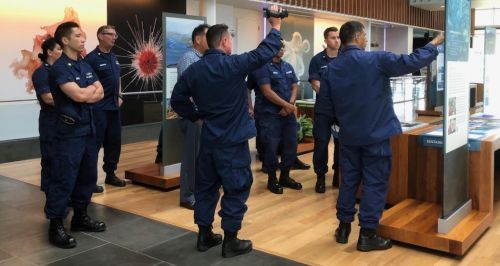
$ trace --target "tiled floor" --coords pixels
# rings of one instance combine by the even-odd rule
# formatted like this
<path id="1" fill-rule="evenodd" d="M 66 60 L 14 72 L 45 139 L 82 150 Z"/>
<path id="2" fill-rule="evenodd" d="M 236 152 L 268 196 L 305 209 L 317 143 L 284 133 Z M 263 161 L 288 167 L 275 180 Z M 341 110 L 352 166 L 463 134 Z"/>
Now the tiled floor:
<path id="1" fill-rule="evenodd" d="M 67 250 L 54 247 L 49 244 L 47 238 L 47 229 L 48 223 L 43 214 L 44 195 L 34 186 L 4 177 L 0 176 L 0 265 L 90 265 L 94 266 L 101 265 L 302 265 L 293 261 L 254 250 L 248 254 L 228 259 L 221 258 L 220 246 L 203 253 L 197 252 L 195 248 L 196 234 L 192 232 L 166 224 L 97 204 L 91 204 L 88 211 L 90 216 L 106 222 L 108 231 L 101 233 L 72 233 L 78 244 L 76 248 Z"/>

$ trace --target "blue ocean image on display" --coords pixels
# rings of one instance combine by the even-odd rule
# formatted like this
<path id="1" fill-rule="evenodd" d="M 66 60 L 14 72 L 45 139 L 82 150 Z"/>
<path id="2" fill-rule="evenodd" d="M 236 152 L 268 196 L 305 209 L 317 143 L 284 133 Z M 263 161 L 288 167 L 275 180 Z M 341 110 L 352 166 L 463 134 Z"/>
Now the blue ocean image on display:
<path id="1" fill-rule="evenodd" d="M 446 25 L 446 43 L 447 61 L 468 61 L 469 50 L 470 22 L 470 10 L 471 4 L 470 0 L 447 0 L 446 5 L 447 18 Z"/>
<path id="2" fill-rule="evenodd" d="M 166 61 L 167 67 L 172 67 L 176 65 L 182 55 L 192 46 L 191 37 L 192 30 L 199 25 L 205 22 L 202 20 L 197 20 L 181 18 L 173 17 L 166 17 L 166 38 L 165 42 L 166 52 Z"/>

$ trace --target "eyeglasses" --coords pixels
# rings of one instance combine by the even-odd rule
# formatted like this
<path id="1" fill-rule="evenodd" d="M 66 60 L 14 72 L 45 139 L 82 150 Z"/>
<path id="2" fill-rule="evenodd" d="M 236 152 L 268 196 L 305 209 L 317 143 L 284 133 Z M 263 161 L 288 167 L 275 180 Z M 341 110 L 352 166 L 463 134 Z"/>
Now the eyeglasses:
<path id="1" fill-rule="evenodd" d="M 118 34 L 114 33 L 105 32 L 101 34 L 106 35 L 108 35 L 114 37 L 116 40 L 118 38 Z"/>

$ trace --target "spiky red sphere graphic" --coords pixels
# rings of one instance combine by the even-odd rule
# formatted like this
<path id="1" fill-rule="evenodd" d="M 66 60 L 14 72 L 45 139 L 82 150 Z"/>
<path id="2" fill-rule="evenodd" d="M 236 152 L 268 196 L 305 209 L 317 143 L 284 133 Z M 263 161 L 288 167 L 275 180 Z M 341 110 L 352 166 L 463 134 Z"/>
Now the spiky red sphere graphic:
<path id="1" fill-rule="evenodd" d="M 158 48 L 150 45 L 145 45 L 133 55 L 132 66 L 138 71 L 138 75 L 142 78 L 145 79 L 159 74 L 161 67 L 161 63 L 162 55 Z"/>

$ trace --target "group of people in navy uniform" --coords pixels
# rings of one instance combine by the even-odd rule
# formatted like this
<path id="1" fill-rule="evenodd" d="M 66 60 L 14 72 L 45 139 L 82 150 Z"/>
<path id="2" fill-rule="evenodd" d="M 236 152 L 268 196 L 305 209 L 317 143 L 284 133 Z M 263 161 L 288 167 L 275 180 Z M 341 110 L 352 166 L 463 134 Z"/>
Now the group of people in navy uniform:
<path id="1" fill-rule="evenodd" d="M 227 258 L 252 251 L 251 240 L 242 240 L 237 237 L 247 208 L 246 204 L 253 180 L 248 140 L 256 136 L 256 143 L 263 170 L 268 176 L 267 189 L 273 193 L 282 194 L 283 188 L 302 189 L 302 185 L 289 175 L 297 155 L 297 123 L 295 115 L 295 104 L 299 82 L 292 66 L 283 60 L 284 47 L 280 32 L 281 18 L 269 17 L 268 21 L 272 29 L 255 50 L 239 55 L 232 55 L 232 38 L 225 24 L 217 24 L 209 27 L 206 33 L 207 50 L 183 72 L 174 88 L 170 103 L 175 111 L 185 120 L 202 125 L 197 158 L 194 197 L 194 219 L 199 228 L 197 246 L 198 251 L 205 251 L 222 243 L 222 255 Z M 317 176 L 315 192 L 325 193 L 325 176 L 328 171 L 328 147 L 332 135 L 334 140 L 334 185 L 340 185 L 337 203 L 337 217 L 339 224 L 334 236 L 337 243 L 347 243 L 355 213 L 356 193 L 360 185 L 363 185 L 359 215 L 360 232 L 356 248 L 361 251 L 381 250 L 390 248 L 392 244 L 390 240 L 377 235 L 376 231 L 385 203 L 391 166 L 390 137 L 401 133 L 401 126 L 394 112 L 389 78 L 411 73 L 431 63 L 437 56 L 437 46 L 444 41 L 444 36 L 440 35 L 423 47 L 408 55 L 397 55 L 390 52 L 365 52 L 367 41 L 364 25 L 357 21 L 348 21 L 339 29 L 331 26 L 324 31 L 326 49 L 313 57 L 309 70 L 309 81 L 317 94 L 314 112 L 314 135 L 315 147 L 313 157 L 314 170 Z M 212 226 L 221 186 L 224 192 L 219 213 L 224 235 L 213 233 Z M 250 90 L 255 90 L 255 106 L 250 99 Z M 278 7 L 272 6 L 273 11 L 279 11 Z M 343 172 L 340 183 L 340 168 Z M 277 169 L 281 173 L 277 179 Z"/>
<path id="2" fill-rule="evenodd" d="M 86 212 L 93 192 L 102 192 L 103 188 L 97 185 L 97 165 L 99 148 L 104 147 L 104 164 L 103 169 L 106 173 L 105 183 L 116 186 L 125 186 L 125 182 L 117 177 L 115 173 L 120 154 L 121 144 L 121 127 L 119 109 L 121 104 L 120 91 L 120 66 L 115 55 L 110 51 L 118 35 L 113 26 L 107 25 L 100 27 L 96 33 L 100 44 L 83 59 L 81 55 L 84 50 L 85 35 L 78 24 L 74 22 L 64 22 L 57 27 L 53 38 L 46 39 L 42 44 L 42 53 L 38 54 L 43 64 L 33 73 L 32 80 L 41 108 L 39 118 L 39 124 L 41 159 L 41 190 L 46 194 L 45 215 L 50 220 L 49 231 L 49 242 L 58 247 L 65 248 L 74 248 L 77 243 L 75 238 L 68 234 L 63 222 L 68 213 L 68 206 L 73 208 L 73 216 L 71 222 L 71 231 L 101 232 L 106 230 L 105 223 L 91 218 Z"/>
<path id="3" fill-rule="evenodd" d="M 202 252 L 222 244 L 222 257 L 232 257 L 252 251 L 252 241 L 238 238 L 253 180 L 248 140 L 256 137 L 263 171 L 268 175 L 267 189 L 273 193 L 282 194 L 284 188 L 302 190 L 302 184 L 291 177 L 290 172 L 297 158 L 297 121 L 295 115 L 299 80 L 292 66 L 283 60 L 284 44 L 281 35 L 281 18 L 269 17 L 270 31 L 256 49 L 240 55 L 232 55 L 232 36 L 225 24 L 199 25 L 192 33 L 193 48 L 183 55 L 178 65 L 178 78 L 169 103 L 180 117 L 186 139 L 181 171 L 181 206 L 194 210 L 194 220 L 198 227 L 197 250 Z M 409 55 L 397 55 L 390 52 L 365 52 L 367 41 L 364 25 L 357 21 L 348 21 L 340 29 L 331 26 L 324 31 L 326 49 L 313 57 L 309 70 L 309 81 L 317 94 L 314 112 L 314 132 L 315 146 L 313 158 L 314 170 L 317 176 L 315 192 L 325 193 L 325 177 L 328 170 L 328 146 L 332 135 L 334 139 L 334 183 L 340 184 L 336 207 L 339 224 L 334 236 L 337 243 L 347 244 L 355 212 L 356 195 L 359 185 L 363 186 L 359 214 L 360 232 L 356 248 L 361 251 L 382 250 L 392 247 L 391 241 L 375 233 L 385 204 L 391 165 L 390 137 L 401 133 L 400 124 L 394 112 L 389 78 L 411 73 L 431 63 L 438 55 L 436 46 L 445 41 L 442 34 Z M 105 150 L 103 170 L 107 173 L 106 183 L 121 186 L 126 184 L 114 175 L 120 152 L 119 108 L 121 104 L 120 93 L 119 63 L 110 51 L 117 36 L 113 26 L 103 26 L 98 30 L 99 46 L 84 59 L 80 57 L 85 39 L 78 25 L 68 21 L 59 26 L 53 39 L 45 41 L 40 57 L 44 63 L 36 72 L 33 79 L 41 106 L 40 117 L 40 139 L 42 154 L 42 188 L 47 197 L 45 212 L 50 221 L 49 241 L 58 247 L 73 248 L 77 241 L 67 233 L 63 224 L 69 205 L 74 209 L 71 230 L 98 232 L 106 230 L 105 224 L 89 217 L 86 211 L 92 192 L 96 190 L 97 170 L 97 152 L 102 145 Z M 223 235 L 214 233 L 212 225 L 222 186 L 223 192 L 220 212 Z M 251 106 L 248 90 L 255 90 L 255 107 Z M 279 8 L 274 4 L 270 9 L 279 13 Z"/>

